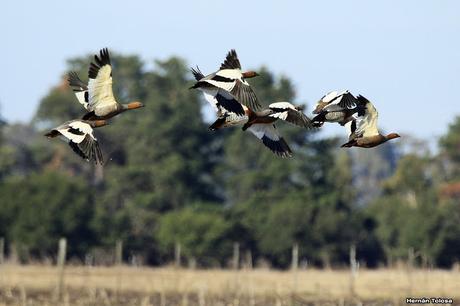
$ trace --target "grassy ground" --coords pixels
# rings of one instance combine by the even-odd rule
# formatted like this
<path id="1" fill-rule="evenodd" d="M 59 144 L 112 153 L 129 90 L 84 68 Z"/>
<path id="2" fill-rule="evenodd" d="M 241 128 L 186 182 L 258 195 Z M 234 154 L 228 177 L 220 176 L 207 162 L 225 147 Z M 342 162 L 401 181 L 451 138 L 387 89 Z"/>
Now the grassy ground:
<path id="1" fill-rule="evenodd" d="M 433 270 L 415 270 L 411 272 L 405 269 L 395 270 L 360 270 L 353 280 L 348 270 L 308 270 L 296 272 L 286 272 L 266 270 L 191 270 L 168 268 L 98 267 L 65 267 L 62 294 L 58 298 L 58 268 L 49 266 L 31 266 L 3 265 L 0 269 L 0 306 L 7 305 L 201 305 L 295 305 L 312 304 L 344 305 L 361 303 L 378 305 L 397 304 L 405 304 L 405 297 L 446 297 L 453 298 L 456 305 L 460 302 L 460 272 Z"/>

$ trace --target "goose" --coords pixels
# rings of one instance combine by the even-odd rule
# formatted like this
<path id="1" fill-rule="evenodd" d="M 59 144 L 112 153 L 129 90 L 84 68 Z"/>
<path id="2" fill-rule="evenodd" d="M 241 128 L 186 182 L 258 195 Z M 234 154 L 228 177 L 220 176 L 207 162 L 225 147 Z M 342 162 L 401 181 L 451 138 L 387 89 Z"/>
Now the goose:
<path id="1" fill-rule="evenodd" d="M 357 98 L 357 103 L 365 109 L 362 114 L 359 112 L 354 120 L 351 121 L 349 132 L 349 141 L 340 147 L 353 147 L 372 148 L 392 139 L 398 138 L 401 136 L 396 133 L 391 133 L 387 135 L 382 135 L 378 130 L 377 124 L 378 120 L 378 112 L 371 102 L 360 94 Z"/>
<path id="2" fill-rule="evenodd" d="M 234 113 L 222 111 L 221 115 L 208 129 L 215 130 L 222 128 L 238 125 L 243 125 L 242 130 L 244 131 L 248 130 L 263 142 L 264 145 L 277 155 L 281 157 L 292 157 L 292 151 L 284 139 L 278 132 L 274 122 L 280 119 L 301 127 L 308 129 L 312 128 L 312 122 L 306 115 L 302 113 L 301 108 L 295 106 L 288 102 L 276 102 L 270 104 L 268 109 L 260 111 L 254 111 L 243 105 L 244 115 L 238 115 Z"/>
<path id="3" fill-rule="evenodd" d="M 103 157 L 97 140 L 93 134 L 93 129 L 107 125 L 108 123 L 104 120 L 89 121 L 76 119 L 64 123 L 53 129 L 44 135 L 49 138 L 54 138 L 62 135 L 74 152 L 87 161 L 93 160 L 97 164 L 103 164 Z"/>
<path id="4" fill-rule="evenodd" d="M 243 127 L 243 131 L 244 130 L 248 129 L 251 125 L 259 123 L 266 123 L 270 124 L 280 119 L 286 121 L 290 123 L 307 129 L 311 129 L 313 127 L 312 120 L 305 115 L 302 111 L 301 107 L 294 106 L 294 105 L 288 102 L 274 102 L 276 103 L 271 103 L 267 109 L 260 111 L 253 111 L 250 109 L 247 110 L 248 120 Z"/>
<path id="5" fill-rule="evenodd" d="M 91 62 L 88 74 L 89 80 L 87 85 L 79 78 L 77 72 L 70 72 L 68 76 L 69 85 L 73 88 L 75 94 L 78 100 L 88 112 L 81 118 L 84 120 L 104 120 L 109 119 L 125 111 L 140 108 L 144 106 L 141 102 L 136 101 L 125 104 L 120 104 L 115 100 L 112 89 L 112 70 L 109 52 L 107 48 L 100 50 L 99 55 L 94 56 L 95 62 Z"/>
<path id="6" fill-rule="evenodd" d="M 353 120 L 353 114 L 357 112 L 359 109 L 356 98 L 347 90 L 343 91 L 344 92 L 339 93 L 335 91 L 330 92 L 323 96 L 317 103 L 316 107 L 312 113 L 317 115 L 312 118 L 315 126 L 318 127 L 322 126 L 326 122 L 336 122 L 343 126 L 344 125 L 352 120 Z"/>
<path id="7" fill-rule="evenodd" d="M 196 83 L 189 89 L 197 89 L 201 91 L 206 95 L 215 97 L 216 102 L 211 104 L 216 104 L 220 107 L 226 110 L 234 113 L 238 115 L 244 115 L 244 110 L 242 104 L 252 109 L 258 109 L 260 106 L 256 95 L 246 79 L 258 76 L 256 72 L 252 71 L 242 72 L 240 63 L 236 51 L 233 49 L 228 53 L 224 62 L 220 66 L 219 70 L 206 76 L 202 73 L 199 68 L 191 69 L 196 81 Z"/>

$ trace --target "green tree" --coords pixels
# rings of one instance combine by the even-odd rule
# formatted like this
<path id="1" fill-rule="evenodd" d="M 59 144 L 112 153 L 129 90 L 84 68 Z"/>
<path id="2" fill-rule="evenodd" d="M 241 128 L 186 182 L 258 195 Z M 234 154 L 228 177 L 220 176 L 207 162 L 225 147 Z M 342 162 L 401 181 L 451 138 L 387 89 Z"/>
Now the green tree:
<path id="1" fill-rule="evenodd" d="M 52 256 L 56 253 L 57 242 L 60 237 L 66 237 L 68 240 L 70 256 L 77 255 L 81 256 L 95 240 L 89 226 L 93 208 L 91 199 L 92 195 L 91 188 L 81 179 L 75 178 L 52 172 L 45 172 L 23 177 L 12 177 L 0 186 L 2 197 L 2 205 L 0 206 L 1 230 L 8 240 L 16 243 L 25 259 L 29 256 Z"/>
<path id="2" fill-rule="evenodd" d="M 196 260 L 199 265 L 215 266 L 225 264 L 232 254 L 232 242 L 230 238 L 232 229 L 230 222 L 225 219 L 221 211 L 211 208 L 212 209 L 189 207 L 183 209 L 170 212 L 163 215 L 160 220 L 156 237 L 164 254 L 173 254 L 174 247 L 176 243 L 180 243 L 183 251 L 183 255 L 190 260 Z"/>
<path id="3" fill-rule="evenodd" d="M 371 215 L 375 216 L 378 225 L 377 233 L 383 244 L 389 264 L 398 259 L 407 259 L 408 251 L 410 247 L 421 254 L 422 259 L 426 262 L 434 260 L 436 250 L 433 245 L 441 223 L 439 201 L 430 168 L 431 162 L 429 158 L 412 155 L 407 155 L 400 160 L 395 173 L 385 182 L 383 195 L 370 206 Z"/>
<path id="4" fill-rule="evenodd" d="M 447 174 L 448 179 L 452 179 L 456 180 L 460 179 L 460 149 L 459 151 L 460 143 L 460 115 L 449 126 L 447 134 L 440 138 L 439 144 L 441 151 L 441 155 L 440 157 L 447 160 L 449 164 L 445 167 Z"/>

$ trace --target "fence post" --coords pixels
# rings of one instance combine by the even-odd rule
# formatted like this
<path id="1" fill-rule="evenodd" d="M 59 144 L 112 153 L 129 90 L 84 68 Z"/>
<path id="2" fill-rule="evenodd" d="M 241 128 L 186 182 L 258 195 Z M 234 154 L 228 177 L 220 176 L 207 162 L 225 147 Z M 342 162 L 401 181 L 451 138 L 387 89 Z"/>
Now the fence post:
<path id="1" fill-rule="evenodd" d="M 407 269 L 409 284 L 409 294 L 412 294 L 413 288 L 413 274 L 412 274 L 414 266 L 414 263 L 416 255 L 414 249 L 415 248 L 410 247 L 408 250 L 408 264 L 407 262 L 408 269 Z"/>
<path id="2" fill-rule="evenodd" d="M 298 289 L 298 272 L 299 252 L 299 247 L 298 243 L 294 243 L 293 247 L 292 248 L 292 256 L 291 269 L 293 273 L 293 289 L 291 294 L 292 294 L 291 298 L 294 298 L 294 294 L 296 294 Z"/>
<path id="3" fill-rule="evenodd" d="M 58 269 L 58 289 L 57 296 L 59 300 L 61 300 L 64 286 L 64 271 L 66 256 L 67 243 L 66 238 L 61 238 L 59 241 L 58 257 L 57 261 Z"/>
<path id="4" fill-rule="evenodd" d="M 252 254 L 251 250 L 247 250 L 246 253 L 246 258 L 245 260 L 246 264 L 246 268 L 250 270 L 252 270 L 253 266 L 252 258 Z"/>
<path id="5" fill-rule="evenodd" d="M 175 267 L 178 268 L 181 266 L 181 246 L 179 242 L 176 242 L 175 247 Z"/>
<path id="6" fill-rule="evenodd" d="M 0 265 L 4 263 L 4 255 L 5 245 L 5 241 L 4 237 L 0 237 Z"/>
<path id="7" fill-rule="evenodd" d="M 299 248 L 298 243 L 295 243 L 292 248 L 292 255 L 291 268 L 294 272 L 295 271 L 298 269 L 299 253 Z"/>
<path id="8" fill-rule="evenodd" d="M 115 249 L 115 264 L 118 266 L 122 265 L 122 260 L 123 244 L 122 240 L 118 239 L 116 242 Z"/>
<path id="9" fill-rule="evenodd" d="M 239 249 L 240 249 L 238 241 L 233 244 L 233 256 L 232 265 L 234 270 L 238 270 L 239 266 Z"/>
<path id="10" fill-rule="evenodd" d="M 356 249 L 355 245 L 351 245 L 350 247 L 350 251 L 349 255 L 350 259 L 350 294 L 353 296 L 355 293 L 355 279 L 358 267 L 358 264 L 356 260 Z"/>

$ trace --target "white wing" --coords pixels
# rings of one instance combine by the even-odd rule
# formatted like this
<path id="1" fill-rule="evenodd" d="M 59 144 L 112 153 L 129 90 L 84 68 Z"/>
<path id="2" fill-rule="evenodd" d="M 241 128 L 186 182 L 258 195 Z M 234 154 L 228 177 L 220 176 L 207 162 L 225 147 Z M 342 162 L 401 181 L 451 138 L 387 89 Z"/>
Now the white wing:
<path id="1" fill-rule="evenodd" d="M 292 157 L 292 152 L 288 145 L 285 141 L 278 133 L 274 124 L 253 124 L 247 129 L 250 131 L 258 138 L 262 140 L 263 144 L 272 151 L 272 152 L 281 157 Z"/>
<path id="2" fill-rule="evenodd" d="M 81 143 L 84 139 L 85 139 L 86 135 L 91 134 L 92 136 L 92 131 L 93 131 L 90 125 L 81 121 L 73 121 L 69 123 L 56 128 L 56 130 L 64 136 L 64 137 L 77 144 Z"/>
<path id="3" fill-rule="evenodd" d="M 218 90 L 217 88 L 200 88 L 198 89 L 202 91 L 206 101 L 210 104 L 216 113 L 220 112 L 219 111 L 218 104 L 216 97 Z"/>
<path id="4" fill-rule="evenodd" d="M 214 86 L 222 89 L 228 92 L 232 91 L 236 84 L 237 80 L 241 80 L 242 76 L 241 70 L 237 69 L 224 69 L 226 70 L 221 70 L 212 75 L 212 77 L 204 81 Z"/>
<path id="5" fill-rule="evenodd" d="M 378 120 L 378 113 L 376 109 L 372 103 L 368 100 L 362 96 L 358 96 L 358 100 L 365 102 L 365 110 L 364 115 L 357 117 L 356 124 L 356 130 L 355 134 L 361 137 L 367 137 L 379 135 L 377 124 Z"/>
<path id="6" fill-rule="evenodd" d="M 95 55 L 95 63 L 91 63 L 88 74 L 89 76 L 88 88 L 89 96 L 89 108 L 95 111 L 97 115 L 104 115 L 102 114 L 98 114 L 97 110 L 107 107 L 109 108 L 114 106 L 118 103 L 115 100 L 112 89 L 112 71 L 109 54 L 107 49 L 101 49 L 99 57 Z"/>
<path id="7" fill-rule="evenodd" d="M 237 101 L 234 97 L 224 90 L 214 87 L 209 88 L 208 86 L 204 88 L 199 88 L 204 94 L 205 98 L 211 105 L 216 112 L 220 116 L 228 112 L 234 113 L 242 117 L 245 113 L 244 106 Z"/>
<path id="8" fill-rule="evenodd" d="M 320 100 L 322 102 L 328 103 L 332 101 L 332 100 L 338 96 L 338 95 L 337 91 L 332 91 L 323 96 Z"/>
<path id="9" fill-rule="evenodd" d="M 269 115 L 269 117 L 276 118 L 286 121 L 295 125 L 307 128 L 311 128 L 313 127 L 311 119 L 306 116 L 303 112 L 299 110 L 292 104 L 288 102 L 276 102 L 269 105 L 269 109 L 273 111 L 273 113 Z"/>
<path id="10" fill-rule="evenodd" d="M 350 109 L 356 108 L 357 104 L 356 105 L 357 100 L 347 89 L 339 94 L 334 98 L 330 100 L 328 105 L 324 107 L 324 110 L 330 111 L 334 111 Z"/>

